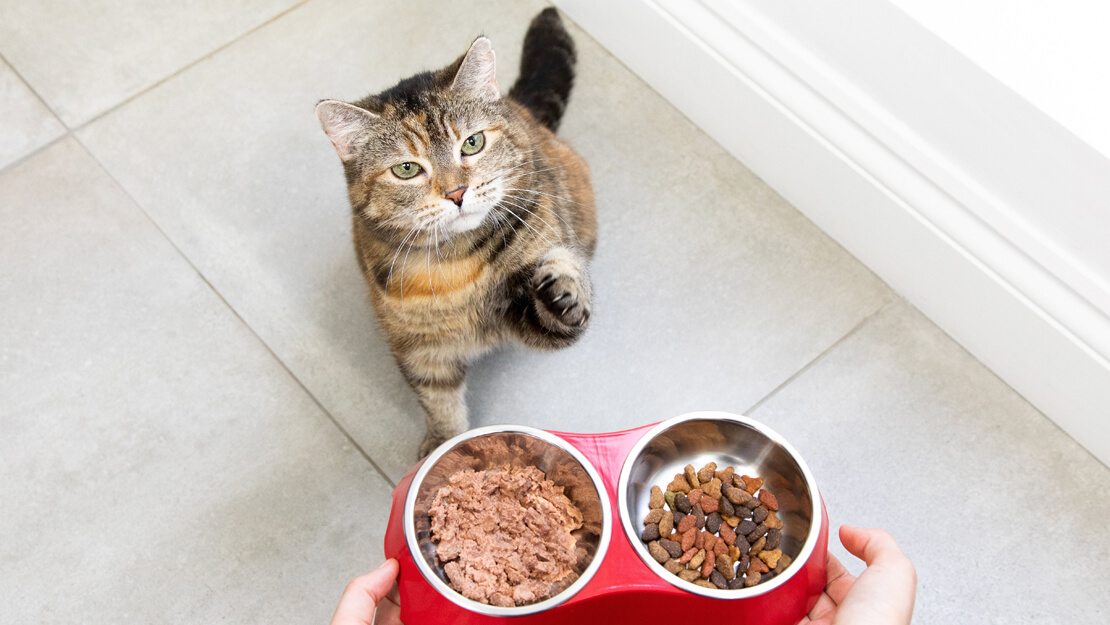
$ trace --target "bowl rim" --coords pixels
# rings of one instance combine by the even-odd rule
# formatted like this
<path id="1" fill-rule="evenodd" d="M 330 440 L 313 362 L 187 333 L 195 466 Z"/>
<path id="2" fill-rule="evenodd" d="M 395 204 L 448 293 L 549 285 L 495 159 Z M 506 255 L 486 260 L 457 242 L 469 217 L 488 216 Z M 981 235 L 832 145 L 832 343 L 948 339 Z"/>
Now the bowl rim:
<path id="1" fill-rule="evenodd" d="M 610 502 L 610 495 L 600 474 L 590 461 L 574 446 L 562 438 L 543 430 L 523 425 L 492 425 L 472 429 L 444 442 L 425 458 L 410 484 L 405 500 L 404 513 L 404 534 L 409 552 L 425 580 L 443 596 L 457 605 L 471 611 L 494 616 L 522 616 L 551 609 L 572 598 L 586 586 L 603 563 L 612 536 L 612 510 Z M 440 458 L 463 442 L 490 434 L 517 433 L 537 438 L 554 445 L 569 453 L 586 471 L 593 483 L 601 502 L 602 518 L 602 530 L 597 549 L 590 563 L 576 581 L 554 596 L 539 602 L 510 608 L 494 606 L 469 599 L 445 583 L 434 572 L 417 547 L 414 518 L 416 495 L 427 474 Z"/>
<path id="2" fill-rule="evenodd" d="M 717 599 L 735 600 L 751 598 L 770 592 L 783 585 L 801 570 L 812 554 L 819 539 L 822 523 L 821 498 L 812 474 L 807 465 L 795 448 L 784 438 L 771 428 L 746 416 L 722 411 L 699 411 L 687 413 L 662 421 L 643 434 L 626 456 L 619 479 L 617 497 L 620 520 L 627 539 L 642 561 L 658 576 L 679 589 L 696 594 Z M 680 423 L 699 420 L 710 421 L 729 421 L 751 427 L 782 447 L 797 463 L 801 470 L 811 495 L 811 527 L 799 553 L 783 573 L 768 581 L 749 588 L 728 590 L 705 588 L 685 581 L 663 568 L 650 554 L 637 532 L 629 510 L 626 495 L 629 485 L 630 473 L 633 463 L 650 441 L 663 432 Z"/>

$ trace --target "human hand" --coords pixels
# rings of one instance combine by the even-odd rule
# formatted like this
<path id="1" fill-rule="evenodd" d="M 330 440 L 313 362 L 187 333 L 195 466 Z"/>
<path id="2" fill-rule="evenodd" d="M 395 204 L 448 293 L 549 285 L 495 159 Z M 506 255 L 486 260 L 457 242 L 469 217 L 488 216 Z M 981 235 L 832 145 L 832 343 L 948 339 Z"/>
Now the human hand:
<path id="1" fill-rule="evenodd" d="M 379 625 L 401 625 L 399 601 L 395 582 L 399 571 L 399 565 L 396 559 L 389 559 L 371 573 L 356 578 L 349 583 L 344 591 L 331 621 L 331 625 L 371 625 L 375 623 Z"/>
<path id="2" fill-rule="evenodd" d="M 880 529 L 865 529 L 844 525 L 839 532 L 841 542 L 846 549 L 867 564 L 867 569 L 856 578 L 830 553 L 826 588 L 809 614 L 798 625 L 907 625 L 911 622 L 917 579 L 914 567 L 888 532 Z"/>

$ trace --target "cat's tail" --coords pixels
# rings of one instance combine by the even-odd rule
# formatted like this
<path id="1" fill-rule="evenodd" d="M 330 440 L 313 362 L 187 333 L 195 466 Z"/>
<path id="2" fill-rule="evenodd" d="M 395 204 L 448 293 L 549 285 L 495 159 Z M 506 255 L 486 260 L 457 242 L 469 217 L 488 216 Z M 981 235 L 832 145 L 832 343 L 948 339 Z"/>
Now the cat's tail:
<path id="1" fill-rule="evenodd" d="M 566 107 L 574 79 L 574 69 L 576 57 L 574 44 L 555 8 L 546 8 L 531 21 L 524 42 L 519 77 L 509 92 L 509 96 L 527 108 L 537 120 L 553 131 L 557 129 Z"/>

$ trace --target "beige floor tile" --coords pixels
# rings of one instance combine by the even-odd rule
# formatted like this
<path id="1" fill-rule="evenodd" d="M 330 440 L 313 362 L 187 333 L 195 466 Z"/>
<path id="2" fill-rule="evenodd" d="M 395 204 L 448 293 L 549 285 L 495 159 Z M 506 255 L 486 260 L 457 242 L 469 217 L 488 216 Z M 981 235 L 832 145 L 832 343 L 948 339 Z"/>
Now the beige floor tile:
<path id="1" fill-rule="evenodd" d="M 188 2 L 167 2 L 160 0 L 119 0 L 88 2 L 76 0 L 27 1 L 23 0 L 0 0 L 0 51 L 72 129 L 295 5 L 298 0 L 196 0 Z"/>
<path id="2" fill-rule="evenodd" d="M 380 562 L 389 485 L 111 179 L 73 139 L 65 139 L 0 175 L 0 388 L 4 389 L 0 412 L 0 536 L 0 603 L 4 622 L 161 623 L 233 623 L 326 622 L 347 579 Z"/>
<path id="3" fill-rule="evenodd" d="M 19 77 L 8 64 L 0 60 L 0 169 L 41 147 L 64 134 L 66 129 L 26 84 Z"/>
<path id="4" fill-rule="evenodd" d="M 826 500 L 834 529 L 843 523 L 889 529 L 915 563 L 920 581 L 915 623 L 989 622 L 1008 623 L 1105 623 L 1104 597 L 1110 596 L 1110 525 L 1110 471 L 909 305 L 900 302 L 891 306 L 750 416 L 773 427 L 795 444 L 810 466 Z M 837 544 L 836 551 L 857 573 L 861 566 Z"/>

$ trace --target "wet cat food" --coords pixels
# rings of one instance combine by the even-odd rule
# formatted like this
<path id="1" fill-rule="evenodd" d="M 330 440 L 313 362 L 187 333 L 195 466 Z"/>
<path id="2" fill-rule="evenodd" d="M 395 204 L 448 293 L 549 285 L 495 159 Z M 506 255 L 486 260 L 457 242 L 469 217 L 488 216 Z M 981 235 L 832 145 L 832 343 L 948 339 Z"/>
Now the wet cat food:
<path id="1" fill-rule="evenodd" d="M 537 467 L 505 468 L 482 471 L 461 470 L 449 478 L 448 485 L 438 490 L 429 512 L 432 541 L 437 545 L 436 558 L 443 567 L 453 589 L 474 601 L 502 607 L 522 606 L 547 599 L 577 579 L 577 542 L 572 532 L 582 527 L 583 513 L 564 495 L 562 486 L 556 486 Z M 660 552 L 665 556 L 661 563 L 669 559 L 669 552 L 655 542 L 654 554 Z M 656 534 L 645 533 L 644 538 L 658 539 L 658 525 L 648 524 L 647 529 L 656 529 Z"/>

